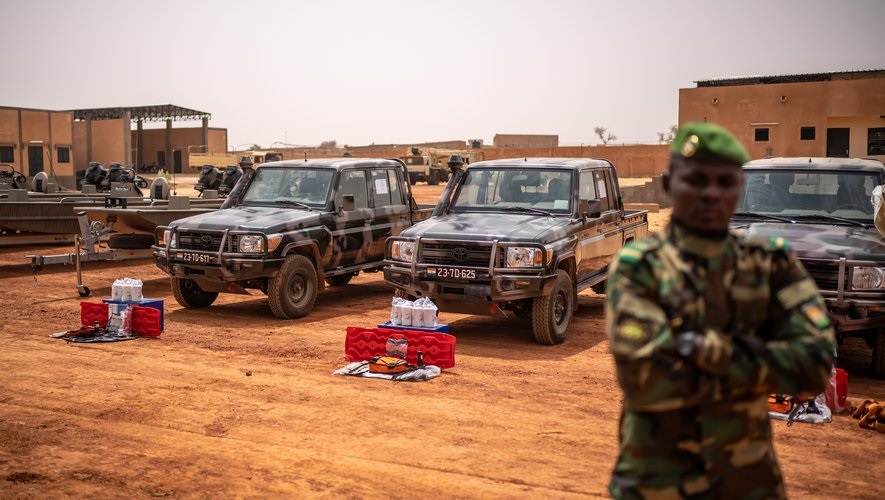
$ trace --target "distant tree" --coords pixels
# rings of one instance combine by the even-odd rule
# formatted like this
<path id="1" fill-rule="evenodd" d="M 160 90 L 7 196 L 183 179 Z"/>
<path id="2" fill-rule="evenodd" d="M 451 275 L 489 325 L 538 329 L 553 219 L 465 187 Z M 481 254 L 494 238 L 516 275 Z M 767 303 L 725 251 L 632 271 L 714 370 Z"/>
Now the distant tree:
<path id="1" fill-rule="evenodd" d="M 256 144 L 253 144 L 250 149 L 253 150 L 260 150 L 262 149 L 260 145 Z"/>
<path id="2" fill-rule="evenodd" d="M 319 148 L 322 149 L 333 149 L 337 148 L 337 141 L 335 140 L 327 140 L 329 141 L 324 141 L 320 144 Z"/>
<path id="3" fill-rule="evenodd" d="M 603 145 L 607 145 L 610 141 L 617 140 L 616 136 L 608 132 L 608 129 L 605 127 L 595 127 L 594 130 L 595 134 L 602 140 Z"/>

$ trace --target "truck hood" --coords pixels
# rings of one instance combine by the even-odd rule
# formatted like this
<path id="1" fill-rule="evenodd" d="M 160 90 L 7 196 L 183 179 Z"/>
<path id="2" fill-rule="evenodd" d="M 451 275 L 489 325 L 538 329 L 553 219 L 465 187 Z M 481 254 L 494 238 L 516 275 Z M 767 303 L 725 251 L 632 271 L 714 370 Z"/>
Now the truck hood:
<path id="1" fill-rule="evenodd" d="M 732 228 L 744 230 L 751 236 L 767 238 L 772 237 L 784 237 L 799 257 L 806 258 L 837 259 L 843 257 L 849 259 L 872 260 L 885 260 L 885 241 L 875 228 L 866 229 L 860 227 L 819 224 L 785 223 L 765 223 L 761 222 L 732 224 Z"/>
<path id="2" fill-rule="evenodd" d="M 226 209 L 219 210 L 174 221 L 170 226 L 182 229 L 205 230 L 223 230 L 227 229 L 259 232 L 268 234 L 319 224 L 320 215 L 324 212 L 288 207 L 246 207 L 238 206 Z"/>
<path id="3" fill-rule="evenodd" d="M 463 213 L 461 214 L 450 214 L 429 219 L 421 222 L 403 232 L 400 236 L 469 241 L 532 241 L 540 243 L 547 243 L 563 236 L 569 225 L 570 218 L 564 217 L 557 218 L 539 215 L 488 213 Z"/>

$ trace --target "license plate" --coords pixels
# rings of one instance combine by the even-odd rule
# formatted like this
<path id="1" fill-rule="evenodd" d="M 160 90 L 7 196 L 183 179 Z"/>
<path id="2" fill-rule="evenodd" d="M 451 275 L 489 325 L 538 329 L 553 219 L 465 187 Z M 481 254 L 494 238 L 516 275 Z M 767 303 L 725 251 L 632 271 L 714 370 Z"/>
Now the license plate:
<path id="1" fill-rule="evenodd" d="M 431 275 L 435 275 L 437 278 L 460 279 L 469 279 L 471 280 L 476 278 L 476 269 L 454 268 L 442 267 L 444 268 L 428 268 L 427 272 Z"/>
<path id="2" fill-rule="evenodd" d="M 176 256 L 178 260 L 186 262 L 198 263 L 207 264 L 212 262 L 212 256 L 208 254 L 204 254 L 191 252 L 177 252 Z"/>

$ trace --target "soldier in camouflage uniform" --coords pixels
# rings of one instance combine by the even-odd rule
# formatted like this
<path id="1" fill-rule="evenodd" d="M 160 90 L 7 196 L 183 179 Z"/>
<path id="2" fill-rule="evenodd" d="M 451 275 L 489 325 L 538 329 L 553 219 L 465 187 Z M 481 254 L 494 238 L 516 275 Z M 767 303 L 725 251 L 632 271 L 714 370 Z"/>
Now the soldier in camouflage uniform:
<path id="1" fill-rule="evenodd" d="M 615 259 L 607 281 L 606 328 L 624 398 L 620 431 L 620 451 L 609 488 L 615 498 L 697 497 L 728 498 L 785 498 L 782 478 L 773 449 L 767 402 L 768 393 L 819 394 L 828 382 L 835 345 L 831 324 L 816 286 L 783 239 L 751 241 L 728 231 L 728 222 L 737 204 L 743 180 L 741 165 L 750 159 L 741 144 L 727 131 L 710 123 L 687 123 L 674 137 L 670 168 L 664 177 L 664 188 L 673 201 L 672 221 L 663 231 L 626 246 Z"/>

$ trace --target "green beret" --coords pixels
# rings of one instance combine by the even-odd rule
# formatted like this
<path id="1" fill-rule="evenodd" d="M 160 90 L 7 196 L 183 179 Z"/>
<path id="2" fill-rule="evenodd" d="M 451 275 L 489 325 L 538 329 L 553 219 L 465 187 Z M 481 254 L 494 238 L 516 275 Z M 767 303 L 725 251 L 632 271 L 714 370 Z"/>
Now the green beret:
<path id="1" fill-rule="evenodd" d="M 749 155 L 738 139 L 729 131 L 715 124 L 702 122 L 687 122 L 677 132 L 670 147 L 673 155 L 710 161 L 719 161 L 741 165 L 749 161 Z"/>

